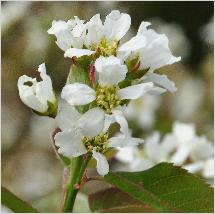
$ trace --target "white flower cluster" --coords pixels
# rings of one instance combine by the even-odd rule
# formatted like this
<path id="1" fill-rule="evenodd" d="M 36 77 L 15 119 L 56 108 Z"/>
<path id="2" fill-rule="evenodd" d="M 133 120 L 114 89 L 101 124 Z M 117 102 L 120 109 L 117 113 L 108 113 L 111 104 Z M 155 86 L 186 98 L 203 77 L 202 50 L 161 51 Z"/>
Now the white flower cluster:
<path id="1" fill-rule="evenodd" d="M 175 122 L 173 126 L 173 130 L 172 133 L 166 134 L 162 140 L 160 139 L 160 135 L 158 132 L 154 132 L 151 136 L 146 139 L 142 149 L 138 149 L 137 147 L 122 149 L 116 154 L 116 158 L 121 161 L 128 164 L 125 170 L 134 171 L 138 171 L 145 170 L 155 165 L 160 162 L 171 162 L 177 165 L 181 166 L 186 169 L 192 173 L 196 173 L 202 176 L 207 179 L 213 178 L 214 174 L 213 144 L 204 136 L 197 136 L 194 125 L 185 123 Z"/>
<path id="2" fill-rule="evenodd" d="M 174 57 L 171 52 L 168 45 L 168 38 L 163 34 L 158 34 L 153 30 L 148 28 L 150 22 L 142 22 L 139 28 L 137 35 L 122 45 L 120 41 L 130 28 L 131 23 L 131 19 L 129 15 L 115 10 L 108 14 L 103 24 L 100 18 L 100 14 L 96 14 L 87 22 L 76 17 L 67 21 L 53 21 L 52 26 L 48 31 L 49 34 L 54 34 L 57 39 L 56 44 L 65 52 L 64 57 L 71 57 L 75 67 L 84 65 L 84 72 L 88 76 L 89 82 L 74 81 L 67 84 L 62 88 L 61 98 L 64 100 L 60 106 L 56 119 L 61 130 L 55 137 L 55 143 L 58 148 L 58 152 L 70 158 L 89 153 L 97 160 L 97 170 L 100 175 L 104 175 L 108 173 L 109 169 L 108 163 L 104 155 L 109 148 L 116 147 L 136 146 L 141 143 L 144 143 L 142 139 L 134 138 L 130 137 L 127 120 L 124 116 L 124 109 L 130 100 L 135 100 L 141 97 L 145 94 L 154 94 L 158 95 L 168 90 L 172 92 L 177 90 L 174 83 L 168 79 L 166 75 L 155 74 L 154 70 L 166 65 L 169 65 L 180 60 L 180 57 Z M 24 86 L 23 81 L 18 84 L 22 101 L 37 111 L 44 111 L 46 107 L 39 106 L 41 109 L 32 106 L 29 97 L 25 95 L 26 89 L 20 90 Z M 109 128 L 111 124 L 115 122 L 119 124 L 121 136 L 116 137 L 109 137 Z M 34 96 L 40 98 L 40 94 L 33 84 L 31 91 Z M 88 106 L 88 110 L 80 113 L 78 110 L 80 106 Z M 47 88 L 45 94 L 52 90 Z"/>

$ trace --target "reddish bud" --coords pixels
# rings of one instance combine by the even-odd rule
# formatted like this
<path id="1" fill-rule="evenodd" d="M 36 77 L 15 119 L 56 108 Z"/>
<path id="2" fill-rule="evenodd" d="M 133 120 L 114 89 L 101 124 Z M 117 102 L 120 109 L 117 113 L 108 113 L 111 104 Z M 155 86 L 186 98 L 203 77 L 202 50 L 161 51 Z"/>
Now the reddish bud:
<path id="1" fill-rule="evenodd" d="M 90 65 L 89 74 L 90 81 L 91 81 L 94 86 L 96 84 L 95 73 L 95 67 L 92 63 L 92 65 Z"/>
<path id="2" fill-rule="evenodd" d="M 136 63 L 132 70 L 132 72 L 134 72 L 138 70 L 140 66 L 140 61 L 137 62 L 139 63 Z"/>
<path id="3" fill-rule="evenodd" d="M 76 184 L 75 183 L 74 188 L 79 190 L 80 188 L 80 184 Z"/>

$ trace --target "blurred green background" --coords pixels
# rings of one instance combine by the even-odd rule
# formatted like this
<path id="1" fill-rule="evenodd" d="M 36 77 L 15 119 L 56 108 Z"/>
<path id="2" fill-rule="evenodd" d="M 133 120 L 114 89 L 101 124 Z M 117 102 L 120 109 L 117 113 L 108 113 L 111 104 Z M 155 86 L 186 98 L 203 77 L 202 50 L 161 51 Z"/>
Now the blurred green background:
<path id="1" fill-rule="evenodd" d="M 114 9 L 129 13 L 132 19 L 132 26 L 125 40 L 136 34 L 140 21 L 151 21 L 153 29 L 168 35 L 170 42 L 170 46 L 174 54 L 182 57 L 182 61 L 178 64 L 162 68 L 158 72 L 167 74 L 176 84 L 178 91 L 174 94 L 168 93 L 162 96 L 154 115 L 155 119 L 149 127 L 140 127 L 131 121 L 130 125 L 136 136 L 143 136 L 155 130 L 165 133 L 171 131 L 172 124 L 176 120 L 195 123 L 199 134 L 204 134 L 213 141 L 213 78 L 214 64 L 213 47 L 214 43 L 213 38 L 213 22 L 214 2 L 116 2 L 112 1 L 100 2 L 2 2 L 1 28 L 2 38 L 1 42 L 2 52 L 2 131 L 2 184 L 43 212 L 58 212 L 60 208 L 60 202 L 62 183 L 62 166 L 57 159 L 52 147 L 50 134 L 56 125 L 54 120 L 35 115 L 20 101 L 17 88 L 17 81 L 20 75 L 38 76 L 36 71 L 39 64 L 45 61 L 48 73 L 51 77 L 55 91 L 59 93 L 64 86 L 71 62 L 68 58 L 63 58 L 63 53 L 56 45 L 54 36 L 48 35 L 47 31 L 51 25 L 52 20 L 67 20 L 77 16 L 88 21 L 95 13 L 100 13 L 102 19 Z M 80 195 L 76 207 L 76 212 L 88 212 L 85 195 Z"/>

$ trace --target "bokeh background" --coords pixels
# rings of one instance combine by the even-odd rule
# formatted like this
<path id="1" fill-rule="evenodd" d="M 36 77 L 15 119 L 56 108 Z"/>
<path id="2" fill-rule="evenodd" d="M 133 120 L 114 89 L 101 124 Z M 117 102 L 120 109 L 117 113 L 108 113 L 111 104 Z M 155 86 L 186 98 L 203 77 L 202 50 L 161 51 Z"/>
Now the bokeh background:
<path id="1" fill-rule="evenodd" d="M 113 1 L 99 2 L 18 2 L 2 2 L 1 20 L 2 74 L 2 137 L 1 141 L 2 161 L 2 184 L 43 212 L 58 212 L 60 208 L 60 202 L 62 194 L 62 173 L 63 167 L 56 157 L 52 147 L 50 136 L 51 131 L 56 127 L 54 120 L 49 118 L 40 117 L 34 114 L 20 101 L 17 88 L 18 77 L 24 74 L 31 76 L 37 76 L 37 66 L 45 61 L 48 72 L 52 79 L 55 91 L 59 94 L 66 81 L 71 61 L 63 57 L 63 52 L 56 46 L 54 36 L 48 35 L 47 31 L 53 20 L 67 20 L 76 15 L 83 19 L 87 20 L 95 14 L 100 13 L 103 20 L 111 10 L 116 9 L 130 14 L 132 19 L 132 26 L 124 41 L 135 34 L 142 20 L 152 22 L 152 28 L 167 35 L 170 41 L 170 46 L 174 54 L 182 57 L 181 62 L 171 66 L 167 66 L 157 71 L 167 74 L 176 84 L 178 91 L 174 94 L 167 93 L 156 100 L 150 99 L 145 102 L 144 114 L 147 115 L 144 124 L 138 124 L 131 120 L 129 125 L 133 130 L 135 136 L 146 136 L 156 129 L 164 134 L 171 131 L 174 121 L 189 122 L 195 123 L 198 134 L 205 134 L 213 143 L 213 99 L 214 43 L 213 39 L 214 25 L 214 2 L 117 2 Z M 88 212 L 87 200 L 84 194 L 79 194 L 75 209 L 76 212 Z"/>

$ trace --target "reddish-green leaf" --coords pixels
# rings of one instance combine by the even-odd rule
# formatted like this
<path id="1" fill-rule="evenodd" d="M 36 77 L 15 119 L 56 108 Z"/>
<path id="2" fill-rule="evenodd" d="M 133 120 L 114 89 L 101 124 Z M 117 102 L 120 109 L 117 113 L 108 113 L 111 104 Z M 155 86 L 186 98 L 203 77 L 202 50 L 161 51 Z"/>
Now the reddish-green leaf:
<path id="1" fill-rule="evenodd" d="M 128 194 L 135 199 L 144 204 L 145 204 L 159 212 L 213 212 L 214 208 L 213 189 L 201 179 L 194 175 L 189 173 L 185 170 L 172 164 L 168 163 L 161 163 L 145 171 L 141 172 L 124 172 L 110 173 L 104 177 L 106 181 L 114 185 L 122 191 Z"/>
<path id="2" fill-rule="evenodd" d="M 148 212 L 155 212 L 155 210 L 133 198 L 127 194 L 120 190 L 114 187 L 112 187 L 89 195 L 89 204 L 91 211 L 95 212 L 106 213 L 128 213 L 133 212 L 137 213 Z"/>

